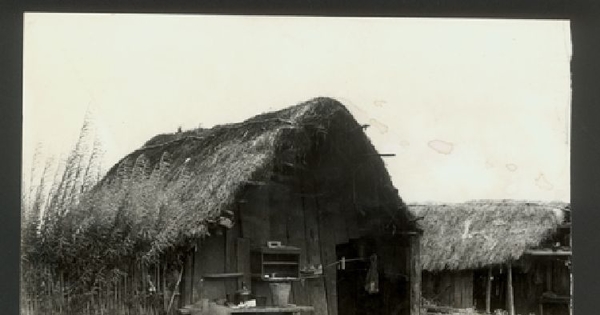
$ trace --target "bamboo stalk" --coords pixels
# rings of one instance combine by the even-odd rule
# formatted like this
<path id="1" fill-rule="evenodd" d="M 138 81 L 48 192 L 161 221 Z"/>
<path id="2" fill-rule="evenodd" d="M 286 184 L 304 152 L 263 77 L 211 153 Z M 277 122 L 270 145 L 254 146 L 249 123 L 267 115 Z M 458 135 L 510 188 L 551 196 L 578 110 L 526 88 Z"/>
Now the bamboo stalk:
<path id="1" fill-rule="evenodd" d="M 157 279 L 160 279 L 160 267 L 159 269 L 158 264 L 155 264 L 155 274 L 154 272 L 155 278 L 155 282 L 157 285 L 158 286 L 159 284 L 159 280 Z"/>
<path id="2" fill-rule="evenodd" d="M 64 299 L 63 292 L 63 273 L 61 270 L 60 274 L 59 283 L 59 290 L 60 294 L 59 301 L 59 312 L 62 313 L 62 307 L 64 303 L 63 297 Z"/>
<path id="3" fill-rule="evenodd" d="M 180 283 L 182 279 L 184 265 L 182 265 L 180 273 L 171 297 L 167 310 L 167 315 L 170 311 L 175 297 L 175 295 L 179 287 Z"/>
<path id="4" fill-rule="evenodd" d="M 163 284 L 162 286 L 163 298 L 163 306 L 166 311 L 167 308 L 167 298 L 168 300 L 167 293 L 166 281 L 167 269 L 167 264 L 165 261 L 163 268 L 162 280 Z"/>

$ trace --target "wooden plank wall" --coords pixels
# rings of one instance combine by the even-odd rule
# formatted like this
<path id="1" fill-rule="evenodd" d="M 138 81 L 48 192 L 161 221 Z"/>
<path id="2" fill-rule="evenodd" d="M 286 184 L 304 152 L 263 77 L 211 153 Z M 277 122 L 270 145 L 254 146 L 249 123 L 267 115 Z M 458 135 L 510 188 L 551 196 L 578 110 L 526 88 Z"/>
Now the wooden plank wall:
<path id="1" fill-rule="evenodd" d="M 532 313 L 539 314 L 539 306 L 538 301 L 541 295 L 549 289 L 550 287 L 551 291 L 559 295 L 569 295 L 569 269 L 564 265 L 564 261 L 549 259 L 545 258 L 538 258 L 532 268 L 526 272 L 518 268 L 514 269 L 515 308 L 516 314 L 528 314 Z M 545 304 L 544 311 L 544 315 L 569 315 L 567 304 L 559 305 Z"/>
<path id="2" fill-rule="evenodd" d="M 225 272 L 225 235 L 213 235 L 199 241 L 198 249 L 195 253 L 194 262 L 194 300 L 197 301 L 202 298 L 215 299 L 226 297 L 226 289 L 224 281 L 211 280 L 203 281 L 202 279 L 205 274 L 216 273 L 221 273 Z"/>
<path id="3" fill-rule="evenodd" d="M 518 268 L 513 269 L 513 273 L 515 304 L 515 310 L 517 314 L 539 314 L 539 298 L 550 286 L 558 294 L 568 295 L 568 269 L 560 265 L 560 261 L 542 261 L 526 272 Z M 423 296 L 428 299 L 433 299 L 436 295 L 441 304 L 459 308 L 470 307 L 473 296 L 473 290 L 485 290 L 485 282 L 479 281 L 478 287 L 469 288 L 470 275 L 464 271 L 451 273 L 447 272 L 435 274 L 427 272 L 423 272 Z M 492 311 L 499 308 L 506 309 L 505 293 L 506 287 L 506 268 L 502 274 L 498 269 L 494 269 L 494 279 L 492 285 Z M 568 308 L 564 305 L 559 306 L 547 305 L 545 309 L 545 315 L 568 315 Z M 485 301 L 480 299 L 480 303 L 476 305 L 479 310 L 485 310 Z M 444 291 L 445 286 L 449 288 Z"/>
<path id="4" fill-rule="evenodd" d="M 337 259 L 336 246 L 361 237 L 365 226 L 365 217 L 360 214 L 349 196 L 323 196 L 317 193 L 318 188 L 305 177 L 303 183 L 286 187 L 279 184 L 249 186 L 236 210 L 236 227 L 231 231 L 216 237 L 210 237 L 200 245 L 194 256 L 192 284 L 194 294 L 190 301 L 199 301 L 201 289 L 207 298 L 216 298 L 218 294 L 233 294 L 241 282 L 221 286 L 214 281 L 209 284 L 205 281 L 204 288 L 200 286 L 199 275 L 211 272 L 245 272 L 244 282 L 250 286 L 254 294 L 267 297 L 267 303 L 272 303 L 268 284 L 260 281 L 249 281 L 249 248 L 265 245 L 268 240 L 278 240 L 286 244 L 301 248 L 300 260 L 301 268 L 309 266 L 331 266 L 324 268 L 324 276 L 292 283 L 291 302 L 300 305 L 310 305 L 315 308 L 314 315 L 337 315 L 337 269 L 335 263 Z M 386 258 L 386 269 L 394 265 L 393 260 L 405 257 L 406 248 L 393 248 L 388 252 L 392 255 Z M 402 260 L 389 272 L 398 274 L 405 272 L 406 264 Z M 213 259 L 208 256 L 218 256 Z"/>
<path id="5" fill-rule="evenodd" d="M 537 313 L 539 310 L 537 301 L 539 297 L 543 292 L 543 286 L 535 285 L 536 277 L 534 270 L 528 273 L 523 273 L 516 267 L 513 271 L 514 297 L 515 297 L 515 311 L 519 314 L 530 314 L 530 312 Z"/>
<path id="6" fill-rule="evenodd" d="M 448 306 L 456 308 L 468 308 L 473 307 L 474 303 L 473 294 L 473 282 L 474 280 L 473 271 L 466 271 L 443 272 L 437 273 L 424 273 L 423 282 L 423 296 L 429 300 L 436 300 L 442 306 Z"/>

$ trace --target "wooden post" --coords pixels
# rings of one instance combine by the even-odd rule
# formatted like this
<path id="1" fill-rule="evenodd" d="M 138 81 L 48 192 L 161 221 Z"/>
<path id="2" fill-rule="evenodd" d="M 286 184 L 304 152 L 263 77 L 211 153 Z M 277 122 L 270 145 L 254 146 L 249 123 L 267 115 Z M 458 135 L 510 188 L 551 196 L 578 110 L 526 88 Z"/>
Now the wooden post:
<path id="1" fill-rule="evenodd" d="M 486 282 L 486 301 L 485 299 L 486 307 L 486 313 L 489 314 L 491 313 L 491 298 L 492 278 L 492 268 L 488 266 L 488 270 Z"/>
<path id="2" fill-rule="evenodd" d="M 507 306 L 509 314 L 510 315 L 515 315 L 514 299 L 514 295 L 512 273 L 512 266 L 511 262 L 508 262 L 507 271 Z"/>
<path id="3" fill-rule="evenodd" d="M 422 275 L 420 255 L 420 235 L 411 235 L 410 238 L 410 283 L 410 315 L 420 315 L 421 305 L 421 281 Z"/>
<path id="4" fill-rule="evenodd" d="M 569 279 L 570 292 L 569 307 L 569 315 L 573 315 L 573 286 L 572 265 L 572 256 L 569 256 L 568 259 Z M 569 248 L 572 252 L 572 234 L 570 229 L 569 232 Z"/>

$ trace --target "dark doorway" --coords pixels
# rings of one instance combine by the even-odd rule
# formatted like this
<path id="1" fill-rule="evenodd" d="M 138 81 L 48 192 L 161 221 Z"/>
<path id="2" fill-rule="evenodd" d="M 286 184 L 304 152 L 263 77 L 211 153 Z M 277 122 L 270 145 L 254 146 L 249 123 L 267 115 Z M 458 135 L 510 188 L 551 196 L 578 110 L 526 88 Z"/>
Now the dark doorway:
<path id="1" fill-rule="evenodd" d="M 386 275 L 384 271 L 383 260 L 380 258 L 377 266 L 379 283 L 377 293 L 369 293 L 365 288 L 368 272 L 371 265 L 370 258 L 372 254 L 377 254 L 377 245 L 373 240 L 357 239 L 345 244 L 338 245 L 336 248 L 337 259 L 346 261 L 343 269 L 340 263 L 337 273 L 338 313 L 346 315 L 380 315 L 384 314 L 389 315 L 404 314 L 409 311 L 408 304 L 404 302 L 408 283 L 405 279 Z"/>
<path id="2" fill-rule="evenodd" d="M 369 266 L 369 262 L 368 257 L 374 253 L 374 248 L 373 243 L 365 240 L 354 240 L 349 243 L 343 244 L 336 246 L 336 252 L 338 260 L 346 260 L 344 270 L 339 266 L 337 273 L 338 313 L 348 315 L 371 314 L 381 314 L 383 304 L 381 292 L 374 294 L 367 293 L 365 289 L 365 283 Z"/>

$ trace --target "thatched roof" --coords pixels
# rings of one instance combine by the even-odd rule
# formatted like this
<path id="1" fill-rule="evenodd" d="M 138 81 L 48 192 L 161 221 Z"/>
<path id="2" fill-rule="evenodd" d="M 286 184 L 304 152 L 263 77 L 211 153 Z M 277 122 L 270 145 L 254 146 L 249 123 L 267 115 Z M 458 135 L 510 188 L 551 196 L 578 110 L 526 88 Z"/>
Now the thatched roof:
<path id="1" fill-rule="evenodd" d="M 304 157 L 314 155 L 318 148 L 332 138 L 348 140 L 337 144 L 344 150 L 352 146 L 355 152 L 376 157 L 377 178 L 381 178 L 393 189 L 389 176 L 381 159 L 359 125 L 345 107 L 337 101 L 329 98 L 317 98 L 283 110 L 259 115 L 240 123 L 221 125 L 208 129 L 201 129 L 155 136 L 139 149 L 126 156 L 110 170 L 102 181 L 92 192 L 93 206 L 104 206 L 116 211 L 126 211 L 133 222 L 128 225 L 154 230 L 143 232 L 166 244 L 158 247 L 171 246 L 185 239 L 205 235 L 209 225 L 231 214 L 237 200 L 247 186 L 260 181 L 268 181 L 275 167 L 302 163 Z M 406 210 L 405 206 L 394 190 L 397 201 L 397 209 Z M 157 223 L 157 214 L 162 212 L 168 214 Z M 135 195 L 143 198 L 131 198 Z"/>
<path id="2" fill-rule="evenodd" d="M 475 269 L 490 265 L 501 264 L 511 260 L 518 260 L 527 249 L 536 247 L 555 231 L 565 218 L 564 211 L 568 205 L 564 203 L 556 202 L 549 203 L 507 200 L 481 200 L 472 202 L 449 204 L 408 204 L 409 209 L 416 217 L 423 217 L 419 222 L 423 232 L 421 243 L 421 257 L 423 269 L 431 271 L 467 269 Z"/>

